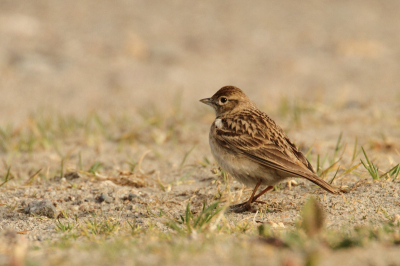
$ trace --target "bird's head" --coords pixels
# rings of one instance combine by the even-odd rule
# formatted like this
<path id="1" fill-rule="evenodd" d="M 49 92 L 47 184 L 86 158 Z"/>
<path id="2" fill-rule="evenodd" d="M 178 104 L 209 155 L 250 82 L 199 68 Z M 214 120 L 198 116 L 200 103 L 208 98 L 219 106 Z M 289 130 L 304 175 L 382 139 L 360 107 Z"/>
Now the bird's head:
<path id="1" fill-rule="evenodd" d="M 224 86 L 214 94 L 211 98 L 207 98 L 200 100 L 203 103 L 209 105 L 214 108 L 217 117 L 237 112 L 245 108 L 254 107 L 254 103 L 244 94 L 242 90 L 234 86 Z"/>

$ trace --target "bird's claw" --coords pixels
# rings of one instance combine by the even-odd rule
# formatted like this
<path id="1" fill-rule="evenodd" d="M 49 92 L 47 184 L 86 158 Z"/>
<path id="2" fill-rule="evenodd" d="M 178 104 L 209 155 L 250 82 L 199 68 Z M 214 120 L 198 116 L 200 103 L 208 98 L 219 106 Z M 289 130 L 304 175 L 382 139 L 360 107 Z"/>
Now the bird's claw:
<path id="1" fill-rule="evenodd" d="M 239 213 L 248 212 L 254 212 L 254 210 L 251 205 L 247 202 L 243 202 L 245 203 L 236 204 L 229 207 L 229 212 Z"/>

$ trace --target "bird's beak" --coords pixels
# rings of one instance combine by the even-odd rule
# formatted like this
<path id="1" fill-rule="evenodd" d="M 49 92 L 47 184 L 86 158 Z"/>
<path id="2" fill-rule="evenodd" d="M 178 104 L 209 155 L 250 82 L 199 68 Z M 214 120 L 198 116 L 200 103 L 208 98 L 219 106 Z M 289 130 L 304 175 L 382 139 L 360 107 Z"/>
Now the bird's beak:
<path id="1" fill-rule="evenodd" d="M 201 102 L 208 105 L 212 106 L 212 99 L 210 98 L 204 98 L 206 99 L 201 99 L 200 102 Z"/>

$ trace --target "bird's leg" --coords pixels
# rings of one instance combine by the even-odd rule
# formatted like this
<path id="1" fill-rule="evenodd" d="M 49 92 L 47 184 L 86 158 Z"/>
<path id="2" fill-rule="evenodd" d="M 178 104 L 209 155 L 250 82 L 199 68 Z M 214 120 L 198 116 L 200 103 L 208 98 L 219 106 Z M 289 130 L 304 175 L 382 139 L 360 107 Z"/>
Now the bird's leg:
<path id="1" fill-rule="evenodd" d="M 266 188 L 258 194 L 255 196 L 254 197 L 252 201 L 252 202 L 256 202 L 258 198 L 270 190 L 273 189 L 273 186 L 269 186 Z"/>
<path id="2" fill-rule="evenodd" d="M 256 193 L 258 189 L 261 184 L 261 179 L 256 185 L 248 201 L 243 203 L 231 206 L 230 209 L 235 212 L 240 212 L 249 211 L 253 208 L 251 208 L 251 203 L 254 202 L 255 194 Z"/>
<path id="3" fill-rule="evenodd" d="M 261 181 L 259 181 L 256 185 L 252 193 L 252 194 L 249 199 L 246 203 L 246 205 L 248 205 L 251 209 L 251 203 L 254 202 L 255 198 L 254 196 L 258 189 L 261 184 Z"/>

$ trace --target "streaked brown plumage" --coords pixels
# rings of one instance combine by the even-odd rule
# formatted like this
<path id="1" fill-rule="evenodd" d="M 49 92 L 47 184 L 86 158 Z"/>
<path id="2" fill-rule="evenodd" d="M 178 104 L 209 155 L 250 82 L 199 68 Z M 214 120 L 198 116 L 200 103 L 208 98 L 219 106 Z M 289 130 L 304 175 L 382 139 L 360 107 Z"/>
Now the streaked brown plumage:
<path id="1" fill-rule="evenodd" d="M 267 115 L 261 111 L 257 107 L 239 88 L 232 86 L 225 86 L 210 98 L 203 99 L 200 101 L 213 107 L 216 114 L 216 118 L 211 127 L 209 137 L 210 147 L 216 160 L 224 170 L 244 184 L 256 186 L 250 198 L 247 202 L 235 206 L 234 210 L 239 212 L 251 209 L 251 203 L 256 201 L 260 196 L 272 188 L 276 184 L 290 177 L 303 177 L 316 184 L 331 193 L 339 194 L 340 190 L 327 183 L 316 175 L 314 169 L 305 157 L 289 139 L 278 125 Z M 255 196 L 256 192 L 260 185 L 269 186 Z"/>

